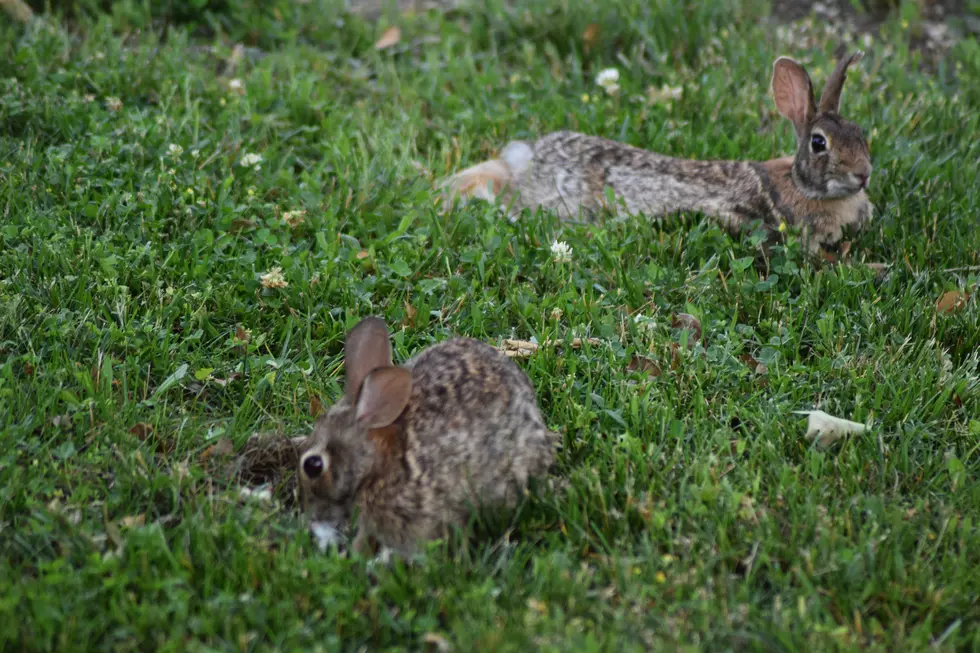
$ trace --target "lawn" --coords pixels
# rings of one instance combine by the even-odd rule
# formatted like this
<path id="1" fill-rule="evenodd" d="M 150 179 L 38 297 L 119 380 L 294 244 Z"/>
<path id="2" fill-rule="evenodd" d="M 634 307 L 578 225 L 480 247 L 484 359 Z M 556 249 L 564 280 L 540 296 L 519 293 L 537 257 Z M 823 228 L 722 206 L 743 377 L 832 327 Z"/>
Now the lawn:
<path id="1" fill-rule="evenodd" d="M 760 264 L 758 237 L 732 237 L 696 214 L 663 221 L 608 216 L 595 225 L 568 225 L 541 211 L 512 223 L 483 203 L 443 213 L 433 181 L 491 156 L 506 142 L 566 127 L 681 156 L 764 159 L 793 151 L 792 127 L 775 112 L 768 88 L 773 58 L 784 53 L 804 61 L 819 88 L 833 64 L 843 30 L 818 19 L 777 27 L 756 3 L 722 1 L 488 2 L 473 11 L 384 17 L 376 23 L 340 12 L 341 2 L 247 1 L 160 20 L 132 0 L 65 16 L 66 31 L 19 27 L 0 19 L 0 649 L 84 651 L 437 650 L 980 650 L 980 128 L 980 42 L 965 37 L 934 58 L 909 48 L 921 28 L 917 3 L 904 2 L 872 37 L 846 37 L 867 52 L 844 86 L 843 113 L 866 129 L 876 166 L 869 190 L 877 218 L 851 245 L 852 266 L 809 261 L 793 237 Z M 396 360 L 457 333 L 499 344 L 506 338 L 563 342 L 517 360 L 533 381 L 548 425 L 562 435 L 556 468 L 512 514 L 488 517 L 451 541 L 434 543 L 421 563 L 382 565 L 318 550 L 282 485 L 272 503 L 243 495 L 227 463 L 253 433 L 303 434 L 341 391 L 343 333 L 366 315 L 383 315 L 392 329 Z M 869 424 L 869 430 L 822 449 L 805 438 L 808 409 Z M 608 66 L 619 69 L 621 93 L 610 97 L 594 80 Z M 671 328 L 679 313 L 697 318 L 701 335 Z M 892 264 L 881 280 L 860 261 Z M 571 249 L 567 260 L 551 251 L 556 240 Z"/>

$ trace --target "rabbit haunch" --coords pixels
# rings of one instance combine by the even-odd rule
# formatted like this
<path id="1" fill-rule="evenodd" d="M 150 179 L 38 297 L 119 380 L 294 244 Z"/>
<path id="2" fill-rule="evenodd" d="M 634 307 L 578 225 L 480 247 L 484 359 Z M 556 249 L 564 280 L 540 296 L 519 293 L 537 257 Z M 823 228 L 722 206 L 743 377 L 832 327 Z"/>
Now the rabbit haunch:
<path id="1" fill-rule="evenodd" d="M 473 198 L 502 202 L 514 216 L 524 209 L 545 208 L 570 221 L 603 209 L 617 210 L 621 205 L 629 213 L 658 217 L 679 212 L 700 212 L 716 218 L 733 233 L 759 220 L 771 231 L 779 231 L 783 223 L 802 229 L 812 251 L 839 242 L 847 228 L 859 228 L 872 217 L 873 207 L 864 191 L 872 173 L 869 149 L 860 127 L 838 115 L 841 90 L 848 65 L 861 59 L 861 52 L 840 60 L 828 80 L 817 106 L 809 76 L 801 65 L 785 56 L 777 59 L 773 66 L 772 89 L 778 111 L 793 123 L 797 141 L 797 155 L 763 162 L 737 161 L 697 161 L 671 157 L 599 137 L 564 131 L 551 133 L 531 143 L 518 141 L 507 144 L 498 158 L 467 169 L 442 182 L 450 197 Z M 609 188 L 617 204 L 607 205 Z"/>
<path id="2" fill-rule="evenodd" d="M 464 525 L 472 508 L 479 506 L 512 506 L 522 496 L 531 477 L 545 474 L 554 459 L 555 435 L 546 428 L 536 403 L 533 386 L 521 369 L 492 346 L 461 337 L 430 346 L 401 366 L 393 366 L 387 330 L 381 320 L 368 317 L 351 330 L 345 344 L 346 387 L 344 396 L 321 417 L 304 445 L 298 466 L 300 493 L 306 511 L 317 526 L 346 527 L 355 508 L 359 509 L 354 549 L 361 554 L 369 550 L 371 541 L 408 556 L 416 551 L 419 542 L 443 536 L 452 524 Z"/>

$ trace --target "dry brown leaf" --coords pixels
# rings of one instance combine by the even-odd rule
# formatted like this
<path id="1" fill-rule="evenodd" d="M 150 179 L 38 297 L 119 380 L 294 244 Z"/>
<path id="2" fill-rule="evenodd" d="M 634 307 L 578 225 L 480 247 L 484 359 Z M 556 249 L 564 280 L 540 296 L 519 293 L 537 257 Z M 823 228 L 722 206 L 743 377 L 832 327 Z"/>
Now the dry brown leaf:
<path id="1" fill-rule="evenodd" d="M 208 379 L 208 383 L 213 383 L 221 387 L 225 387 L 232 381 L 240 377 L 240 373 L 234 371 L 225 378 L 219 378 L 213 377 Z"/>
<path id="2" fill-rule="evenodd" d="M 208 447 L 200 454 L 200 463 L 202 464 L 206 463 L 209 459 L 215 456 L 223 457 L 231 455 L 234 451 L 234 447 L 230 440 L 221 437 L 215 444 Z"/>
<path id="3" fill-rule="evenodd" d="M 243 327 L 239 325 L 236 330 L 236 334 L 235 335 L 238 340 L 244 344 L 250 343 L 251 336 L 248 330 Z"/>
<path id="4" fill-rule="evenodd" d="M 651 358 L 644 356 L 633 356 L 627 367 L 627 371 L 633 371 L 640 370 L 647 373 L 652 376 L 656 377 L 661 375 L 662 371 L 658 364 Z"/>
<path id="5" fill-rule="evenodd" d="M 682 330 L 687 330 L 692 333 L 688 340 L 688 347 L 691 348 L 701 340 L 702 330 L 700 322 L 692 315 L 684 313 L 674 314 L 672 321 L 672 328 Z"/>
<path id="6" fill-rule="evenodd" d="M 405 300 L 404 305 L 405 313 L 405 317 L 403 320 L 403 325 L 408 326 L 414 326 L 417 313 L 417 309 L 414 308 L 408 300 Z"/>
<path id="7" fill-rule="evenodd" d="M 133 425 L 128 432 L 136 436 L 141 441 L 146 440 L 154 431 L 154 427 L 147 423 L 140 422 Z"/>
<path id="8" fill-rule="evenodd" d="M 767 374 L 767 366 L 756 359 L 750 354 L 746 352 L 739 356 L 738 358 L 757 374 L 762 375 Z"/>
<path id="9" fill-rule="evenodd" d="M 309 402 L 309 412 L 311 417 L 316 417 L 322 412 L 323 408 L 321 401 L 317 395 L 311 395 Z"/>
<path id="10" fill-rule="evenodd" d="M 374 45 L 376 50 L 383 50 L 391 47 L 399 43 L 401 36 L 401 30 L 396 26 L 392 26 L 385 30 Z"/>
<path id="11" fill-rule="evenodd" d="M 938 299 L 936 307 L 938 312 L 947 314 L 959 311 L 966 305 L 969 295 L 963 291 L 953 290 L 945 293 Z"/>
<path id="12" fill-rule="evenodd" d="M 145 523 L 145 514 L 139 514 L 123 517 L 119 523 L 126 528 L 135 528 L 142 527 Z"/>
<path id="13" fill-rule="evenodd" d="M 256 223 L 254 221 L 247 219 L 236 219 L 231 222 L 230 228 L 230 232 L 237 232 L 244 231 L 254 227 Z"/>
<path id="14" fill-rule="evenodd" d="M 356 259 L 358 260 L 362 260 L 368 257 L 369 256 L 369 252 L 365 250 L 360 250 L 356 255 Z"/>
<path id="15" fill-rule="evenodd" d="M 585 51 L 588 52 L 595 46 L 598 41 L 600 33 L 600 25 L 597 23 L 592 23 L 587 26 L 583 32 L 582 36 L 582 40 L 585 47 Z"/>

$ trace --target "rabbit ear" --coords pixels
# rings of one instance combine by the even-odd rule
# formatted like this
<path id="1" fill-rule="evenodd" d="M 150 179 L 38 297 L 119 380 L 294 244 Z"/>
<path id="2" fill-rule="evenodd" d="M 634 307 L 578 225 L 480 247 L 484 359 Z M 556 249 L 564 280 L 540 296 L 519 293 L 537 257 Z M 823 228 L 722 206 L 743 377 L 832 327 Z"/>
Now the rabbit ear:
<path id="1" fill-rule="evenodd" d="M 388 331 L 384 321 L 374 316 L 362 320 L 347 334 L 344 352 L 344 359 L 346 379 L 345 384 L 345 396 L 353 404 L 356 400 L 364 380 L 374 369 L 392 367 L 392 357 Z"/>
<path id="2" fill-rule="evenodd" d="M 376 429 L 390 425 L 403 411 L 408 403 L 412 388 L 411 372 L 401 367 L 387 367 L 374 370 L 365 378 L 357 402 L 355 415 L 358 422 L 369 429 Z"/>
<path id="3" fill-rule="evenodd" d="M 846 72 L 848 67 L 852 64 L 860 60 L 863 56 L 863 52 L 858 51 L 851 55 L 841 58 L 830 75 L 826 83 L 820 98 L 819 107 L 819 112 L 831 112 L 838 113 L 839 109 L 842 86 L 846 78 Z"/>
<path id="4" fill-rule="evenodd" d="M 803 67 L 793 59 L 784 56 L 778 58 L 774 63 L 772 79 L 772 90 L 776 106 L 779 112 L 793 123 L 798 137 L 802 137 L 810 123 L 816 114 L 816 108 L 811 83 L 808 75 Z"/>

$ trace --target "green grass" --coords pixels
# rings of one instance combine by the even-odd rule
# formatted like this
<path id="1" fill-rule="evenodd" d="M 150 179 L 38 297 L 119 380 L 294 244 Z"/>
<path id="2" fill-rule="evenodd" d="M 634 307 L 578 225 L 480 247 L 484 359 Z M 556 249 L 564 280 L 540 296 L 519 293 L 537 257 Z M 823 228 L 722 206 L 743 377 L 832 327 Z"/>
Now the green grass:
<path id="1" fill-rule="evenodd" d="M 201 26 L 154 24 L 138 2 L 114 2 L 113 15 L 83 14 L 67 37 L 0 24 L 0 646 L 4 650 L 422 650 L 444 640 L 457 650 L 978 650 L 980 640 L 980 303 L 938 314 L 935 301 L 947 290 L 977 290 L 980 260 L 980 44 L 963 40 L 934 69 L 922 67 L 899 18 L 889 23 L 845 88 L 844 112 L 873 135 L 875 223 L 853 246 L 856 258 L 895 264 L 883 283 L 859 267 L 816 269 L 793 242 L 775 251 L 768 274 L 753 267 L 753 237 L 733 239 L 695 215 L 663 223 L 615 219 L 587 229 L 541 213 L 512 224 L 482 204 L 440 215 L 430 179 L 479 161 L 511 139 L 568 127 L 683 156 L 766 158 L 793 150 L 791 127 L 775 115 L 767 79 L 777 53 L 801 57 L 820 86 L 833 61 L 836 34 L 811 27 L 812 50 L 777 42 L 763 12 L 716 0 L 686 7 L 672 0 L 586 4 L 521 0 L 510 10 L 497 1 L 474 13 L 401 19 L 402 42 L 389 52 L 372 47 L 384 27 L 338 16 L 338 3 L 243 2 Z M 320 554 L 291 508 L 244 504 L 201 457 L 221 437 L 240 447 L 253 431 L 305 432 L 314 396 L 327 404 L 339 394 L 343 332 L 369 313 L 388 319 L 398 359 L 456 333 L 484 339 L 596 337 L 602 345 L 541 351 L 525 362 L 549 424 L 564 436 L 555 475 L 569 480 L 566 488 L 541 487 L 502 527 L 451 545 L 437 543 L 418 566 L 370 567 L 365 561 Z M 816 408 L 873 426 L 824 452 L 804 440 L 805 419 L 791 411 Z M 246 94 L 231 92 L 206 44 L 225 57 L 242 40 L 266 53 L 238 71 Z M 697 315 L 704 339 L 671 367 L 672 314 Z M 606 98 L 593 79 L 607 65 L 620 68 L 622 96 Z M 672 106 L 645 101 L 646 89 L 682 85 Z M 659 377 L 627 368 L 637 353 L 659 362 Z M 549 244 L 557 238 L 573 247 L 571 263 L 553 262 Z M 289 286 L 265 289 L 259 276 L 278 265 Z M 260 171 L 238 165 L 245 152 L 262 155 Z M 291 228 L 282 213 L 305 209 L 305 221 Z M 590 45 L 581 36 L 592 22 L 603 27 Z M 760 375 L 743 363 L 746 354 L 767 365 Z"/>

